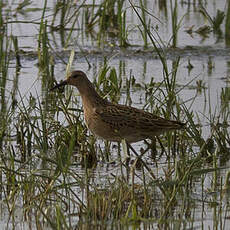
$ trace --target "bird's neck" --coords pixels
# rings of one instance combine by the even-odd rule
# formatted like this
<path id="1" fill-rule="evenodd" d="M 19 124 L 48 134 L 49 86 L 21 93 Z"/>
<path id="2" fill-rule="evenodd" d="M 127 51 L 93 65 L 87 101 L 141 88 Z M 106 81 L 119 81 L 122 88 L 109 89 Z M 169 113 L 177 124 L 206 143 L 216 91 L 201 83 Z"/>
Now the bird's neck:
<path id="1" fill-rule="evenodd" d="M 83 87 L 79 88 L 79 92 L 80 92 L 82 99 L 84 110 L 92 108 L 93 110 L 96 107 L 100 106 L 98 105 L 102 105 L 107 101 L 101 97 L 96 91 L 92 83 L 90 82 L 89 81 L 85 87 Z"/>

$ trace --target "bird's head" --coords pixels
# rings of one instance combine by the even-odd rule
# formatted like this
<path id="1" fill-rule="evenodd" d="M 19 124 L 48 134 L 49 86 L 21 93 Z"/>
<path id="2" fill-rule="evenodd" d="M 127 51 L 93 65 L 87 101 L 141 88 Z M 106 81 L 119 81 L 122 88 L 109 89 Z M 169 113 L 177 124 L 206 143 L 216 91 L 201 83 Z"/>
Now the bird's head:
<path id="1" fill-rule="evenodd" d="M 82 71 L 78 70 L 74 70 L 76 71 L 71 72 L 68 76 L 66 80 L 62 81 L 51 89 L 51 91 L 56 89 L 59 88 L 63 87 L 67 85 L 72 85 L 77 87 L 81 84 L 86 80 L 87 80 L 86 74 Z"/>

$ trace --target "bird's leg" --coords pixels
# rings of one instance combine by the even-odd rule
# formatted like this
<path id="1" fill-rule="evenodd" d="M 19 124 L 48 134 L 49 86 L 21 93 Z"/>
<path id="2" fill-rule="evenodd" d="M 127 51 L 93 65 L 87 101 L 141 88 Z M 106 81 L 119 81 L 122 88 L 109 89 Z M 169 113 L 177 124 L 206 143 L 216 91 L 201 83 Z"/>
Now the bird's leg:
<path id="1" fill-rule="evenodd" d="M 143 141 L 147 144 L 147 148 L 143 151 L 142 152 L 141 156 L 143 156 L 150 148 L 151 150 L 151 155 L 154 160 L 155 158 L 157 153 L 156 146 L 156 139 L 155 137 L 151 139 L 151 143 L 150 144 L 145 140 Z"/>
<path id="2" fill-rule="evenodd" d="M 127 145 L 137 157 L 137 160 L 136 158 L 134 165 L 135 163 L 136 168 L 139 168 L 140 170 L 141 166 L 144 166 L 150 173 L 153 177 L 153 178 L 157 178 L 155 176 L 151 171 L 151 170 L 147 165 L 142 159 L 141 157 L 144 155 L 140 154 L 142 155 L 138 155 L 134 148 L 128 143 L 127 144 Z"/>
<path id="3" fill-rule="evenodd" d="M 127 145 L 128 149 L 131 149 L 134 154 L 139 158 L 141 158 L 142 154 L 140 156 L 131 145 L 131 143 L 130 145 L 127 141 Z"/>
<path id="4" fill-rule="evenodd" d="M 122 144 L 124 154 L 125 152 L 126 161 L 126 165 L 128 165 L 130 160 L 130 149 L 129 148 L 130 144 L 124 139 L 123 138 L 121 142 Z"/>
<path id="5" fill-rule="evenodd" d="M 150 143 L 151 152 L 151 156 L 154 160 L 155 159 L 157 154 L 156 143 L 156 137 L 155 137 L 151 139 L 151 145 Z"/>
<path id="6" fill-rule="evenodd" d="M 128 166 L 131 158 L 130 157 L 130 150 L 129 145 L 131 145 L 127 143 L 127 150 L 126 163 L 127 167 Z"/>
<path id="7" fill-rule="evenodd" d="M 127 157 L 130 158 L 130 150 L 129 145 L 131 144 L 127 143 Z"/>
<path id="8" fill-rule="evenodd" d="M 164 147 L 159 137 L 158 136 L 156 137 L 161 147 L 161 151 L 160 158 L 162 156 L 164 152 L 166 152 Z"/>
<path id="9" fill-rule="evenodd" d="M 146 150 L 142 151 L 142 155 L 140 156 L 143 156 L 150 148 L 151 150 L 151 155 L 154 160 L 156 157 L 157 152 L 156 145 L 156 141 L 158 141 L 158 144 L 159 142 L 161 148 L 161 152 L 160 157 L 162 156 L 164 152 L 166 152 L 164 147 L 159 137 L 157 135 L 155 138 L 151 139 L 151 143 L 149 144 L 145 139 L 144 141 L 148 146 Z"/>

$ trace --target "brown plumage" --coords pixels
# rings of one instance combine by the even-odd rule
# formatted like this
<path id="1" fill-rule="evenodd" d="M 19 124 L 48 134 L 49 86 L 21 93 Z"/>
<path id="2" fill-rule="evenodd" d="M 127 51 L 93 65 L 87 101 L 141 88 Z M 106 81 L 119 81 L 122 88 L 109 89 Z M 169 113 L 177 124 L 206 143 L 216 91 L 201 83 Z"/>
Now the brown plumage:
<path id="1" fill-rule="evenodd" d="M 120 141 L 123 139 L 130 143 L 140 141 L 146 139 L 152 139 L 156 136 L 160 135 L 164 132 L 183 128 L 185 124 L 177 121 L 169 120 L 165 119 L 143 110 L 128 106 L 116 104 L 110 102 L 100 96 L 99 95 L 94 88 L 93 84 L 89 81 L 85 73 L 81 71 L 77 70 L 70 73 L 69 77 L 53 88 L 52 90 L 67 85 L 72 85 L 78 88 L 81 96 L 83 104 L 85 121 L 87 126 L 91 131 L 95 135 L 100 137 L 106 140 L 113 141 Z"/>

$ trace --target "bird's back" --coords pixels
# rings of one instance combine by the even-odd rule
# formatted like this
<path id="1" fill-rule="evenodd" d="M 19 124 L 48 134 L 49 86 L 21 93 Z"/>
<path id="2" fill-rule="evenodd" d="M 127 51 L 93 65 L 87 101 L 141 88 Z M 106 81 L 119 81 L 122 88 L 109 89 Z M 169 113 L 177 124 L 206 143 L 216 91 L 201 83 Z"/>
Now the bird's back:
<path id="1" fill-rule="evenodd" d="M 165 119 L 148 112 L 129 106 L 113 104 L 108 102 L 107 106 L 101 106 L 97 108 L 95 112 L 98 120 L 101 120 L 101 123 L 108 127 L 107 131 L 115 137 L 119 139 L 123 138 L 130 142 L 134 142 L 153 137 L 159 135 L 164 132 L 171 130 L 180 129 L 184 127 L 184 124 L 180 122 Z"/>

